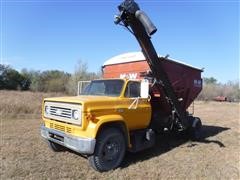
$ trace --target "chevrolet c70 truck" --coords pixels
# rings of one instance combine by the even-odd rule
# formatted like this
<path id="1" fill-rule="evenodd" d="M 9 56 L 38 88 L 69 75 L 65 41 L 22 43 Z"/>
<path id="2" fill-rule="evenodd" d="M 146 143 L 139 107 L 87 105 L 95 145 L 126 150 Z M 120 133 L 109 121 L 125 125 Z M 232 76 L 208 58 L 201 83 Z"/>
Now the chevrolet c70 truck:
<path id="1" fill-rule="evenodd" d="M 103 79 L 92 81 L 79 96 L 69 97 L 47 98 L 43 100 L 42 109 L 42 114 L 43 124 L 41 127 L 41 135 L 47 142 L 50 148 L 55 151 L 60 151 L 67 148 L 87 156 L 91 165 L 95 170 L 102 171 L 106 171 L 117 168 L 121 163 L 124 157 L 126 151 L 135 152 L 152 147 L 155 143 L 155 135 L 162 132 L 169 131 L 176 133 L 187 133 L 194 139 L 200 138 L 201 120 L 188 112 L 187 109 L 200 92 L 202 88 L 201 69 L 164 57 L 159 57 L 156 52 L 151 42 L 150 38 L 157 30 L 151 21 L 133 0 L 126 0 L 118 7 L 119 13 L 115 19 L 115 23 L 125 26 L 137 39 L 142 49 L 142 53 L 129 53 L 115 57 L 107 61 L 103 66 Z"/>
<path id="2" fill-rule="evenodd" d="M 41 133 L 42 137 L 46 138 L 51 149 L 55 151 L 59 151 L 66 147 L 82 154 L 88 155 L 90 163 L 96 170 L 103 171 L 115 168 L 120 164 L 124 156 L 126 149 L 132 150 L 137 149 L 138 143 L 132 142 L 139 137 L 131 137 L 131 131 L 140 130 L 133 136 L 138 136 L 138 133 L 143 138 L 148 135 L 148 140 L 146 139 L 146 145 L 140 144 L 138 145 L 145 146 L 152 141 L 151 137 L 153 133 L 151 129 L 145 129 L 149 126 L 151 119 L 151 106 L 149 102 L 148 96 L 144 97 L 140 95 L 140 90 L 145 91 L 147 90 L 139 87 L 148 85 L 148 83 L 135 80 L 123 79 L 102 79 L 102 80 L 93 80 L 85 90 L 83 95 L 75 97 L 49 98 L 44 99 L 43 106 L 43 116 L 44 124 L 41 128 Z M 147 93 L 146 92 L 142 92 L 143 95 Z"/>

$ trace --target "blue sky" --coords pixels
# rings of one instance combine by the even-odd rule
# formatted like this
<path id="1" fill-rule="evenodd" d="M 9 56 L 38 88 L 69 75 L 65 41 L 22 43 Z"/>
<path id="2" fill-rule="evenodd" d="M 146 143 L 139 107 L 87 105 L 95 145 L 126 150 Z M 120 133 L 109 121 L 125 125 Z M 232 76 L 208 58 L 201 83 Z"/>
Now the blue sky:
<path id="1" fill-rule="evenodd" d="M 113 17 L 117 12 L 117 5 L 122 1 L 116 0 L 88 0 L 71 0 L 67 1 L 51 0 L 1 0 L 1 63 L 9 64 L 14 68 L 20 70 L 24 68 L 36 70 L 50 70 L 54 69 L 66 71 L 72 73 L 79 60 L 87 62 L 89 71 L 98 71 L 103 63 L 109 58 L 122 53 L 141 50 L 133 36 L 122 27 L 114 25 L 113 21 Z M 158 53 L 162 55 L 170 54 L 171 58 L 183 61 L 194 66 L 206 68 L 202 76 L 209 77 L 213 76 L 221 82 L 225 82 L 239 79 L 239 1 L 237 0 L 223 0 L 225 1 L 205 0 L 164 0 L 160 1 L 154 0 L 137 0 L 140 6 L 151 18 L 157 27 L 159 31 L 151 38 Z"/>

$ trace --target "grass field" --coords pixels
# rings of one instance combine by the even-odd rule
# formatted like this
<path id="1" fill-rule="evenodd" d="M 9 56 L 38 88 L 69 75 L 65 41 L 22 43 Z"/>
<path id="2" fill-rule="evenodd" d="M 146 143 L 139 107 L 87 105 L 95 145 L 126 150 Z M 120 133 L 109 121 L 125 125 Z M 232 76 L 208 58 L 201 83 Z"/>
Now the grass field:
<path id="1" fill-rule="evenodd" d="M 11 104 L 6 110 L 4 105 L 0 105 L 1 121 L 1 137 L 0 150 L 1 154 L 0 179 L 196 179 L 240 179 L 240 123 L 239 117 L 240 105 L 235 103 L 199 102 L 195 102 L 195 116 L 201 117 L 203 124 L 203 139 L 199 142 L 194 142 L 181 138 L 175 137 L 169 134 L 165 134 L 157 137 L 157 142 L 156 146 L 148 150 L 134 154 L 128 152 L 121 167 L 115 170 L 104 173 L 99 173 L 93 170 L 89 165 L 87 159 L 75 153 L 69 151 L 54 153 L 50 150 L 40 136 L 39 128 L 41 123 L 40 114 L 40 109 L 35 109 L 41 107 L 41 98 L 52 95 L 53 94 L 41 94 L 25 92 L 26 93 L 0 91 L 1 104 Z M 25 116 L 18 116 L 12 108 L 16 108 L 20 114 L 28 114 Z M 27 108 L 21 107 L 17 103 L 27 104 Z M 29 109 L 29 111 L 24 110 Z"/>

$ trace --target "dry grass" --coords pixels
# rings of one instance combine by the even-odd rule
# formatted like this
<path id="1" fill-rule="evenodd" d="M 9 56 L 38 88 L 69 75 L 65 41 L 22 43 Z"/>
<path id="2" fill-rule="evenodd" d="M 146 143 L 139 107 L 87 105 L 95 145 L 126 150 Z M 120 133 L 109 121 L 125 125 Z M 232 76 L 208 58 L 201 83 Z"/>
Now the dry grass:
<path id="1" fill-rule="evenodd" d="M 1 99 L 0 108 L 0 116 L 3 117 L 9 117 L 13 118 L 20 117 L 36 117 L 36 116 L 40 117 L 41 109 L 41 104 L 44 97 L 49 97 L 60 96 L 63 94 L 57 93 L 37 93 L 28 91 L 24 92 L 18 91 L 7 91 L 1 90 L 0 93 L 0 101 Z"/>
<path id="2" fill-rule="evenodd" d="M 125 158 L 122 167 L 112 171 L 104 173 L 99 173 L 93 170 L 89 165 L 87 160 L 79 155 L 69 151 L 57 153 L 52 153 L 40 136 L 39 129 L 41 122 L 39 118 L 31 119 L 21 119 L 1 118 L 1 160 L 0 179 L 240 179 L 240 145 L 239 104 L 234 103 L 200 102 L 195 103 L 195 115 L 201 117 L 203 124 L 204 138 L 199 142 L 192 142 L 182 138 L 177 138 L 167 134 L 158 137 L 158 142 L 154 148 L 135 154 L 128 153 Z"/>

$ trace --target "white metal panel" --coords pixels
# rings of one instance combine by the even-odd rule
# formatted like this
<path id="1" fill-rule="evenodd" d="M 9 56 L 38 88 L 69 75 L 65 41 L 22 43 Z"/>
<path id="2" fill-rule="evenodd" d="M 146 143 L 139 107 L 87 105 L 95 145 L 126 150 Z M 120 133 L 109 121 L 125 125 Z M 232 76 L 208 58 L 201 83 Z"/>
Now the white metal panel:
<path id="1" fill-rule="evenodd" d="M 103 65 L 104 66 L 116 64 L 118 64 L 132 62 L 141 61 L 145 61 L 145 58 L 142 52 L 128 52 L 130 53 L 126 53 L 115 56 L 111 58 L 106 61 L 105 62 Z M 173 59 L 169 59 L 169 61 L 171 61 L 179 63 L 196 69 L 201 70 L 202 70 L 202 68 L 196 67 L 191 65 L 178 60 Z M 162 57 L 163 56 L 158 55 L 158 57 Z"/>

